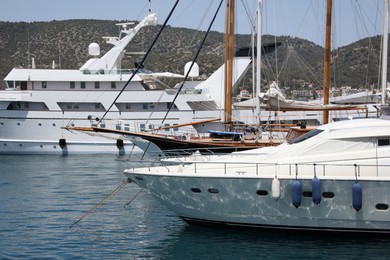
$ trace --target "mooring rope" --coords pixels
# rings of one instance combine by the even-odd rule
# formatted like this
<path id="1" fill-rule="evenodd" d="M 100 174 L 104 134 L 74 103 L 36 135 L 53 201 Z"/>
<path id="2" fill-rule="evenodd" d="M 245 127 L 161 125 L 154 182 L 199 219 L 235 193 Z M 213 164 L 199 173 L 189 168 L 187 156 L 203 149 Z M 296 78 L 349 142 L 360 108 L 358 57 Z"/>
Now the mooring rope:
<path id="1" fill-rule="evenodd" d="M 70 226 L 71 229 L 75 224 L 77 224 L 86 217 L 94 211 L 99 207 L 106 201 L 111 197 L 120 191 L 126 184 L 133 182 L 129 179 L 125 180 L 127 181 L 124 181 L 115 189 L 90 210 L 81 217 Z"/>
<path id="2" fill-rule="evenodd" d="M 124 209 L 125 208 L 130 205 L 131 201 L 132 203 L 134 199 L 135 200 L 138 195 L 144 190 L 142 189 L 140 189 L 134 197 L 128 202 L 124 205 Z"/>

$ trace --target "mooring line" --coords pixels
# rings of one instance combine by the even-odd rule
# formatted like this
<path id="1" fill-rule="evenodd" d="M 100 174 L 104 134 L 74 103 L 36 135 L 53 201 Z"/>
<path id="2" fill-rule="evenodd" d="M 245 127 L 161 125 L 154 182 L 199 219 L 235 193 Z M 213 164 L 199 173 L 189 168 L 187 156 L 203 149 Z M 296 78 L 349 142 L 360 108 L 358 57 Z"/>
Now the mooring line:
<path id="1" fill-rule="evenodd" d="M 134 197 L 128 202 L 124 205 L 124 209 L 125 208 L 128 206 L 129 206 L 130 203 L 134 200 L 135 200 L 135 199 L 143 190 L 144 189 L 140 189 Z"/>
<path id="2" fill-rule="evenodd" d="M 121 190 L 126 184 L 133 182 L 129 179 L 125 180 L 127 181 L 124 181 L 115 189 L 108 195 L 103 199 L 95 206 L 90 210 L 86 213 L 80 218 L 71 225 L 70 228 L 71 228 L 76 224 L 78 223 L 94 211 L 100 206 L 107 200 Z"/>

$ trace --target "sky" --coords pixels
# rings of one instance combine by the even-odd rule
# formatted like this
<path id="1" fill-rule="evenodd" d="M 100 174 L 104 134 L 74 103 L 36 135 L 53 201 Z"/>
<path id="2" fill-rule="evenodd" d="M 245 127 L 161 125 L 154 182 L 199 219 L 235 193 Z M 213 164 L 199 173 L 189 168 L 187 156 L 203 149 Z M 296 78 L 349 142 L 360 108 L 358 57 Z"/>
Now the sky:
<path id="1" fill-rule="evenodd" d="M 115 0 L 111 1 L 103 0 L 1 0 L 0 21 L 24 22 L 78 19 L 125 20 L 141 20 L 148 13 L 149 9 L 157 13 L 161 25 L 167 17 L 176 0 Z M 324 46 L 326 0 L 263 0 L 263 19 L 262 33 L 280 36 L 289 36 L 303 38 Z M 333 0 L 332 39 L 332 48 L 340 47 L 365 37 L 383 34 L 382 24 L 383 0 Z M 221 0 L 180 0 L 168 24 L 174 27 L 181 27 L 206 30 L 218 5 Z M 257 0 L 236 0 L 236 10 L 237 14 L 236 31 L 245 34 L 250 33 L 253 28 L 250 22 L 256 18 Z M 224 32 L 225 5 L 223 5 L 211 30 Z"/>

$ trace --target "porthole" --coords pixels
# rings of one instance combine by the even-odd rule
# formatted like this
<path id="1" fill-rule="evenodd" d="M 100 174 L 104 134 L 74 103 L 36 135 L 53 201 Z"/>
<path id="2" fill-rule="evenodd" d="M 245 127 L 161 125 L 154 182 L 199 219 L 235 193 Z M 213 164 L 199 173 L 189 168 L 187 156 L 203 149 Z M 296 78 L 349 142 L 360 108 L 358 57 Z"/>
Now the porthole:
<path id="1" fill-rule="evenodd" d="M 214 188 L 211 188 L 207 190 L 209 191 L 207 192 L 215 194 L 219 193 L 219 190 L 218 190 Z"/>
<path id="2" fill-rule="evenodd" d="M 377 205 L 375 206 L 377 210 L 388 210 L 389 206 L 388 204 L 382 203 L 377 203 L 379 204 L 375 204 Z"/>
<path id="3" fill-rule="evenodd" d="M 135 179 L 138 180 L 143 181 L 144 179 L 142 177 L 136 176 Z"/>
<path id="4" fill-rule="evenodd" d="M 54 127 L 57 125 L 54 123 L 51 125 Z"/>
<path id="5" fill-rule="evenodd" d="M 198 188 L 191 188 L 191 191 L 195 193 L 201 193 L 201 190 Z"/>
<path id="6" fill-rule="evenodd" d="M 17 123 L 18 126 L 20 126 L 20 123 Z"/>
<path id="7" fill-rule="evenodd" d="M 40 123 L 37 125 L 42 126 L 42 124 Z"/>
<path id="8" fill-rule="evenodd" d="M 257 190 L 256 193 L 257 195 L 262 196 L 267 196 L 268 195 L 268 191 L 266 190 Z"/>
<path id="9" fill-rule="evenodd" d="M 322 195 L 324 198 L 334 198 L 335 194 L 332 192 L 323 192 Z"/>
<path id="10" fill-rule="evenodd" d="M 43 145 L 40 145 L 40 148 L 43 148 Z"/>
<path id="11" fill-rule="evenodd" d="M 4 146 L 7 146 L 6 142 L 5 144 L 4 142 Z"/>
<path id="12" fill-rule="evenodd" d="M 54 144 L 53 148 L 56 149 L 57 148 Z"/>
<path id="13" fill-rule="evenodd" d="M 3 121 L 2 123 L 1 121 L 0 125 L 4 125 Z"/>
<path id="14" fill-rule="evenodd" d="M 20 147 L 24 146 L 22 145 L 24 144 L 19 144 Z"/>
<path id="15" fill-rule="evenodd" d="M 303 194 L 303 197 L 312 197 L 312 192 L 310 191 L 305 191 L 301 194 Z"/>

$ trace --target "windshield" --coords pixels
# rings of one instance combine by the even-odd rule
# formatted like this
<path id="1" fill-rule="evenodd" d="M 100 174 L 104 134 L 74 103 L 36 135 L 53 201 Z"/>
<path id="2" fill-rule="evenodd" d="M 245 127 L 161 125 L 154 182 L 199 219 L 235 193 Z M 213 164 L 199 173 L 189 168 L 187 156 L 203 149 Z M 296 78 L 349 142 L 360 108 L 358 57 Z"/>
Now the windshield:
<path id="1" fill-rule="evenodd" d="M 297 138 L 292 140 L 287 143 L 292 144 L 293 144 L 301 142 L 318 134 L 322 132 L 324 130 L 315 129 L 306 133 L 301 136 L 297 137 Z"/>

